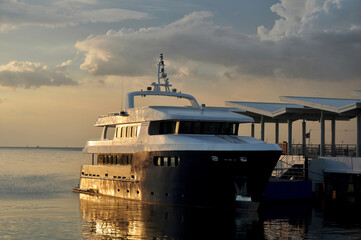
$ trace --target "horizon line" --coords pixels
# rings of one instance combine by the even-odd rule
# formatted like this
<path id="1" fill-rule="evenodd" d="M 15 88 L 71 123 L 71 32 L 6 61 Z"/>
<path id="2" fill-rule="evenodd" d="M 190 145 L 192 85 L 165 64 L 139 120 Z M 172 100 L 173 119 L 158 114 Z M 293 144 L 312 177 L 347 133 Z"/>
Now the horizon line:
<path id="1" fill-rule="evenodd" d="M 83 147 L 78 147 L 70 146 L 72 147 L 66 146 L 40 146 L 36 145 L 38 146 L 0 146 L 0 148 L 23 148 L 27 149 L 25 148 L 32 149 L 83 149 Z"/>

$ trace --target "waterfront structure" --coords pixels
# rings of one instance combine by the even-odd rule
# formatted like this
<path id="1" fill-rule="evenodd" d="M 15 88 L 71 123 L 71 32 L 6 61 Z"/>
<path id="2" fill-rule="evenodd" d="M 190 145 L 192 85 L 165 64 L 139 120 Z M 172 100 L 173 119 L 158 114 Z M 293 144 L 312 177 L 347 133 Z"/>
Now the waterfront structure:
<path id="1" fill-rule="evenodd" d="M 305 199 L 310 198 L 311 189 L 318 196 L 326 195 L 328 196 L 342 196 L 347 192 L 351 191 L 357 199 L 361 199 L 361 179 L 360 181 L 361 170 L 360 166 L 361 160 L 361 100 L 355 99 L 283 96 L 279 98 L 286 103 L 249 102 L 231 101 L 226 102 L 227 106 L 239 109 L 241 114 L 252 117 L 255 121 L 251 126 L 251 136 L 255 136 L 254 123 L 259 123 L 261 140 L 264 140 L 265 123 L 275 123 L 275 143 L 278 143 L 283 147 L 283 155 L 277 165 L 272 175 L 276 178 L 267 186 L 265 194 L 270 199 Z M 355 145 L 349 144 L 336 144 L 336 121 L 348 121 L 356 117 L 356 128 L 357 140 Z M 306 121 L 319 121 L 321 133 L 320 140 L 320 145 L 314 145 L 306 144 L 306 138 L 310 138 L 310 132 L 306 132 Z M 302 120 L 302 144 L 294 144 L 292 135 L 293 131 L 292 124 L 298 120 Z M 279 124 L 286 123 L 288 132 L 288 141 L 279 143 Z M 331 121 L 331 144 L 325 145 L 325 120 Z M 298 195 L 302 191 L 296 191 L 297 194 L 291 194 L 296 189 L 300 189 L 301 184 L 306 189 L 305 194 Z M 279 189 L 287 190 L 276 194 Z M 277 181 L 278 177 L 282 179 L 282 183 Z"/>
<path id="2" fill-rule="evenodd" d="M 272 171 L 278 160 L 281 153 L 280 147 L 276 144 L 268 144 L 263 141 L 247 136 L 238 136 L 238 124 L 253 122 L 253 118 L 232 111 L 236 109 L 207 107 L 198 104 L 197 100 L 192 96 L 170 88 L 169 80 L 164 70 L 165 66 L 162 54 L 158 66 L 158 81 L 151 84 L 146 91 L 128 92 L 125 110 L 99 117 L 95 126 L 103 128 L 101 139 L 87 142 L 84 151 L 96 157 L 97 165 L 82 165 L 79 188 L 74 191 L 98 194 L 151 202 L 200 206 L 236 206 L 256 208 L 263 195 L 264 190 Z M 185 99 L 189 101 L 190 107 L 157 106 L 136 107 L 134 103 L 134 97 L 149 97 L 158 96 Z M 114 134 L 110 137 L 108 133 L 110 128 L 114 129 Z"/>
<path id="3" fill-rule="evenodd" d="M 326 156 L 325 133 L 325 120 L 331 120 L 331 148 L 330 155 L 337 156 L 336 145 L 336 121 L 348 121 L 356 117 L 357 121 L 356 134 L 357 134 L 356 151 L 355 156 L 361 157 L 361 100 L 355 99 L 323 98 L 319 98 L 286 96 L 281 96 L 281 100 L 289 103 L 275 103 L 253 102 L 227 101 L 225 105 L 239 109 L 240 108 L 241 114 L 252 117 L 255 121 L 255 123 L 260 123 L 261 127 L 261 140 L 264 140 L 265 123 L 275 123 L 275 143 L 279 143 L 279 123 L 287 123 L 288 127 L 288 139 L 287 143 L 288 149 L 289 152 L 293 145 L 292 140 L 292 131 L 293 133 L 292 125 L 294 121 L 303 120 L 302 125 L 302 149 L 306 149 L 306 137 L 307 139 L 306 124 L 307 121 L 319 121 L 321 130 L 321 140 L 319 154 L 321 156 Z M 254 123 L 252 123 L 251 130 L 251 136 L 254 136 Z"/>

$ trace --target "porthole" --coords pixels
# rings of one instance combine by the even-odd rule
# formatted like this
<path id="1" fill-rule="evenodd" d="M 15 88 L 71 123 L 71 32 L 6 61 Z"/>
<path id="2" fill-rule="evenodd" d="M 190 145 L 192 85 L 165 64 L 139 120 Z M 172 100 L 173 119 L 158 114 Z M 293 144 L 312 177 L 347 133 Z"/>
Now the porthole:
<path id="1" fill-rule="evenodd" d="M 118 192 L 120 192 L 120 189 L 117 189 Z"/>
<path id="2" fill-rule="evenodd" d="M 127 189 L 127 193 L 131 192 L 129 191 L 131 190 Z"/>
<path id="3" fill-rule="evenodd" d="M 141 191 L 137 190 L 137 194 L 141 193 L 139 192 Z"/>
<path id="4" fill-rule="evenodd" d="M 246 158 L 248 157 L 240 157 L 240 161 L 245 163 L 245 161 L 246 163 L 248 159 Z"/>
<path id="5" fill-rule="evenodd" d="M 180 157 L 166 157 L 156 156 L 153 158 L 153 162 L 154 166 L 172 167 L 175 167 L 179 166 L 180 161 Z"/>

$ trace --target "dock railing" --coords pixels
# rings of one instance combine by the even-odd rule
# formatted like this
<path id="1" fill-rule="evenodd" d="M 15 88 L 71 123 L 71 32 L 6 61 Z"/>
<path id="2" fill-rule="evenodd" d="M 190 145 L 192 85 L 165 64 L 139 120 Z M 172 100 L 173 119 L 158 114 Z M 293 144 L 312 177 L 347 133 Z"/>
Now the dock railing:
<path id="1" fill-rule="evenodd" d="M 356 145 L 354 144 L 335 144 L 333 149 L 332 144 L 325 144 L 325 156 L 341 156 L 356 157 Z M 320 156 L 321 150 L 321 145 L 319 144 L 306 144 L 305 151 L 306 155 L 310 157 L 315 158 L 319 156 Z M 292 144 L 292 154 L 297 155 L 303 155 L 304 151 L 303 146 L 302 144 Z"/>
<path id="2" fill-rule="evenodd" d="M 281 156 L 274 169 L 272 173 L 272 178 L 280 179 L 295 180 L 301 180 L 305 179 L 306 174 L 305 171 L 305 159 L 302 154 L 296 154 L 298 149 L 294 150 L 293 148 L 286 154 Z"/>
<path id="3" fill-rule="evenodd" d="M 306 148 L 301 144 L 293 144 L 291 149 L 283 155 L 282 154 L 274 169 L 272 173 L 272 178 L 281 179 L 296 180 L 300 180 L 307 179 L 308 173 L 307 174 L 308 168 L 308 159 L 316 158 L 320 156 L 321 148 L 319 144 L 306 144 Z M 325 156 L 341 156 L 356 157 L 356 144 L 335 144 L 333 148 L 331 144 L 325 144 Z"/>

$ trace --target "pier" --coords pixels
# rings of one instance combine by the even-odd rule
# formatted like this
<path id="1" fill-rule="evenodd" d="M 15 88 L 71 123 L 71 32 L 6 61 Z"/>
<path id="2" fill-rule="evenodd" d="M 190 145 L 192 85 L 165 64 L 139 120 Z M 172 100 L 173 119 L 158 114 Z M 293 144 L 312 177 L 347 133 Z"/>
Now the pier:
<path id="1" fill-rule="evenodd" d="M 346 194 L 353 194 L 356 199 L 360 199 L 361 186 L 361 99 L 348 99 L 282 96 L 280 98 L 283 103 L 228 101 L 225 105 L 235 108 L 238 113 L 252 117 L 254 121 L 250 127 L 250 135 L 255 138 L 255 124 L 259 124 L 260 134 L 260 139 L 265 141 L 265 135 L 266 123 L 274 123 L 274 141 L 283 149 L 283 153 L 275 168 L 265 191 L 265 200 L 299 200 L 324 197 L 333 199 L 342 197 Z M 336 122 L 341 121 L 349 121 L 356 118 L 356 144 L 336 144 Z M 306 144 L 306 139 L 310 137 L 310 132 L 305 131 L 308 121 L 320 122 L 320 144 Z M 302 144 L 293 144 L 293 124 L 297 121 L 302 121 L 301 133 L 302 139 Z M 287 141 L 279 142 L 279 124 L 287 124 Z M 325 121 L 331 121 L 331 144 L 325 144 Z"/>

